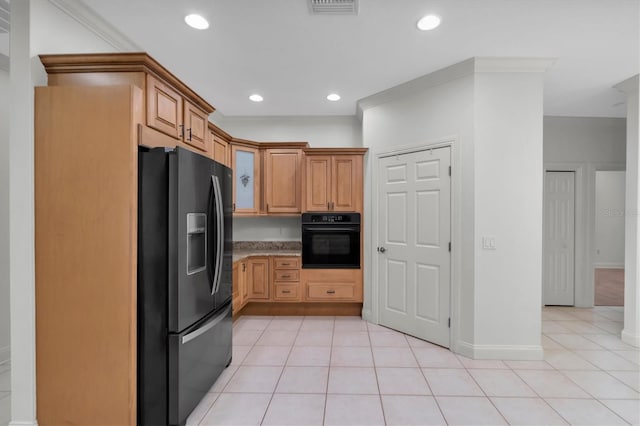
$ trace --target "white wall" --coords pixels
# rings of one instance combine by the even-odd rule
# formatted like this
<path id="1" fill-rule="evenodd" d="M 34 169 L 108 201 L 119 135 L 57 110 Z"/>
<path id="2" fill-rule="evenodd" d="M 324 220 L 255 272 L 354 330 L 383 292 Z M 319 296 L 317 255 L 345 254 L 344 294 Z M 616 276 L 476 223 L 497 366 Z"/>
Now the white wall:
<path id="1" fill-rule="evenodd" d="M 45 0 L 22 0 L 12 2 L 11 56 L 11 105 L 9 158 L 10 162 L 10 193 L 9 206 L 10 228 L 10 290 L 11 316 L 12 402 L 11 406 L 12 424 L 36 424 L 35 401 L 35 346 L 34 238 L 34 221 L 33 208 L 34 182 L 33 178 L 34 164 L 33 158 L 34 86 L 46 84 L 46 75 L 36 55 L 46 53 L 115 52 L 114 47 Z"/>
<path id="2" fill-rule="evenodd" d="M 298 215 L 297 217 L 278 217 L 234 218 L 233 229 L 233 241 L 301 241 L 301 219 Z"/>
<path id="3" fill-rule="evenodd" d="M 221 114 L 214 113 L 212 118 L 215 123 L 234 137 L 261 142 L 308 142 L 311 147 L 362 147 L 361 125 L 355 116 L 317 116 L 311 117 L 307 116 L 267 117 L 225 117 Z"/>
<path id="4" fill-rule="evenodd" d="M 543 148 L 543 74 L 539 72 L 510 73 L 506 72 L 482 72 L 476 74 L 474 93 L 475 212 L 476 267 L 475 282 L 476 305 L 474 354 L 479 358 L 493 357 L 504 349 L 503 356 L 519 357 L 542 356 L 540 344 L 541 324 L 542 238 Z M 484 236 L 495 238 L 495 250 L 481 250 L 481 241 Z"/>
<path id="5" fill-rule="evenodd" d="M 625 226 L 625 171 L 596 171 L 595 190 L 595 267 L 602 268 L 624 268 Z"/>
<path id="6" fill-rule="evenodd" d="M 626 120 L 621 118 L 553 117 L 548 115 L 544 119 L 544 170 L 575 170 L 576 176 L 575 262 L 575 305 L 579 307 L 593 307 L 594 290 L 593 285 L 593 270 L 595 258 L 595 174 L 597 170 L 624 170 L 626 158 Z"/>
<path id="7" fill-rule="evenodd" d="M 452 198 L 455 215 L 452 222 L 453 259 L 452 268 L 452 328 L 452 347 L 455 351 L 456 341 L 474 342 L 474 295 L 473 276 L 474 272 L 473 253 L 474 238 L 473 157 L 473 77 L 468 75 L 439 84 L 435 83 L 442 76 L 432 75 L 435 84 L 427 80 L 428 88 L 420 90 L 406 90 L 407 94 L 364 109 L 363 114 L 363 146 L 370 148 L 367 158 L 365 178 L 365 210 L 364 214 L 365 256 L 365 279 L 363 312 L 365 316 L 377 321 L 373 314 L 376 310 L 378 301 L 376 296 L 373 269 L 377 265 L 372 248 L 377 246 L 377 230 L 374 223 L 375 212 L 372 203 L 372 193 L 377 190 L 372 183 L 376 171 L 377 155 L 400 147 L 426 145 L 453 140 L 452 157 L 453 175 Z M 457 70 L 446 70 L 445 75 Z"/>
<path id="8" fill-rule="evenodd" d="M 10 297 L 9 290 L 9 118 L 9 73 L 0 69 L 0 115 L 0 363 L 10 359 L 10 322 L 9 301 Z"/>
<path id="9" fill-rule="evenodd" d="M 377 154 L 399 146 L 423 145 L 448 140 L 453 140 L 452 303 L 452 350 L 477 358 L 541 359 L 540 332 L 542 221 L 542 105 L 543 73 L 551 61 L 537 60 L 474 58 L 361 101 L 363 112 L 363 145 L 371 148 L 366 179 L 365 223 L 376 225 L 371 196 L 377 189 L 371 185 L 375 171 Z M 365 309 L 375 309 L 375 285 L 371 272 L 365 274 Z M 376 265 L 372 247 L 376 245 L 377 228 L 368 229 L 371 241 L 365 240 L 365 263 L 373 269 Z M 482 251 L 479 244 L 483 236 L 493 236 L 497 243 L 497 250 Z"/>

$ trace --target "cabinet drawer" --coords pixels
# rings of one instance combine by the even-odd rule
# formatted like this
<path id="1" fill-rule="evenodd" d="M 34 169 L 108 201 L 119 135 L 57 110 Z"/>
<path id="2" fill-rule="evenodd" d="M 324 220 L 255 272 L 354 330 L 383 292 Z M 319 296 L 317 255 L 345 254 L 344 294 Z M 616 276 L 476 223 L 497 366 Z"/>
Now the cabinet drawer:
<path id="1" fill-rule="evenodd" d="M 298 281 L 300 280 L 299 271 L 297 270 L 274 270 L 274 281 Z"/>
<path id="2" fill-rule="evenodd" d="M 274 269 L 300 269 L 300 257 L 274 257 Z"/>
<path id="3" fill-rule="evenodd" d="M 355 293 L 355 289 L 353 285 L 337 285 L 323 284 L 321 285 L 308 285 L 308 292 L 307 296 L 309 300 L 350 300 L 354 299 Z"/>
<path id="4" fill-rule="evenodd" d="M 300 297 L 299 292 L 299 283 L 275 283 L 274 288 L 275 288 L 274 295 L 274 300 L 299 300 Z"/>

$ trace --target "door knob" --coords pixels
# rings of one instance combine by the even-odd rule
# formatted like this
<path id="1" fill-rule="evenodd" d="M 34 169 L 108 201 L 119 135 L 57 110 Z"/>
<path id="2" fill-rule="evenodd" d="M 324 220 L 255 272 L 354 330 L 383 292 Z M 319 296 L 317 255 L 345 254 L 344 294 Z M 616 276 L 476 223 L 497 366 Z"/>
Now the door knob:
<path id="1" fill-rule="evenodd" d="M 386 248 L 384 247 L 378 247 L 378 252 L 382 253 L 386 252 Z"/>

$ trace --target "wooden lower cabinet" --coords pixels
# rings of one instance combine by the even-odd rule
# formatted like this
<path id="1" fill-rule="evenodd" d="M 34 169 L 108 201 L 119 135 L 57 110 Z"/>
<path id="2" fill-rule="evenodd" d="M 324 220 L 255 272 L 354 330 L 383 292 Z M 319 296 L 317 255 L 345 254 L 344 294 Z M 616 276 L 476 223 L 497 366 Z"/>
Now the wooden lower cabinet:
<path id="1" fill-rule="evenodd" d="M 361 269 L 303 269 L 301 272 L 301 279 L 302 285 L 305 290 L 304 298 L 306 301 L 321 302 L 362 302 L 363 298 L 363 275 Z"/>
<path id="2" fill-rule="evenodd" d="M 271 263 L 272 267 L 273 301 L 283 301 L 296 302 L 301 300 L 300 281 L 300 265 L 301 261 L 300 257 L 276 257 L 274 256 Z"/>
<path id="3" fill-rule="evenodd" d="M 248 297 L 250 299 L 269 299 L 269 257 L 250 257 L 247 267 L 248 269 L 247 275 Z"/>
<path id="4" fill-rule="evenodd" d="M 242 308 L 246 302 L 247 297 L 246 282 L 246 263 L 241 261 L 233 263 L 232 304 L 233 315 L 236 315 Z"/>
<path id="5" fill-rule="evenodd" d="M 363 298 L 363 273 L 361 269 L 301 269 L 301 258 L 297 256 L 250 256 L 234 263 L 233 276 L 233 298 L 234 316 L 244 309 L 243 313 L 267 315 L 358 315 Z"/>

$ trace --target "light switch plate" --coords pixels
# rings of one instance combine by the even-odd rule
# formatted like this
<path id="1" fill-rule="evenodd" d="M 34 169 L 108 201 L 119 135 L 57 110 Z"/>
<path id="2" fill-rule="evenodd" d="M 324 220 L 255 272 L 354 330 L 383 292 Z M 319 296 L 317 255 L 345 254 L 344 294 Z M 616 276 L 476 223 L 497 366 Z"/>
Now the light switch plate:
<path id="1" fill-rule="evenodd" d="M 482 248 L 485 250 L 496 250 L 496 241 L 495 237 L 491 236 L 486 236 L 482 237 Z"/>

